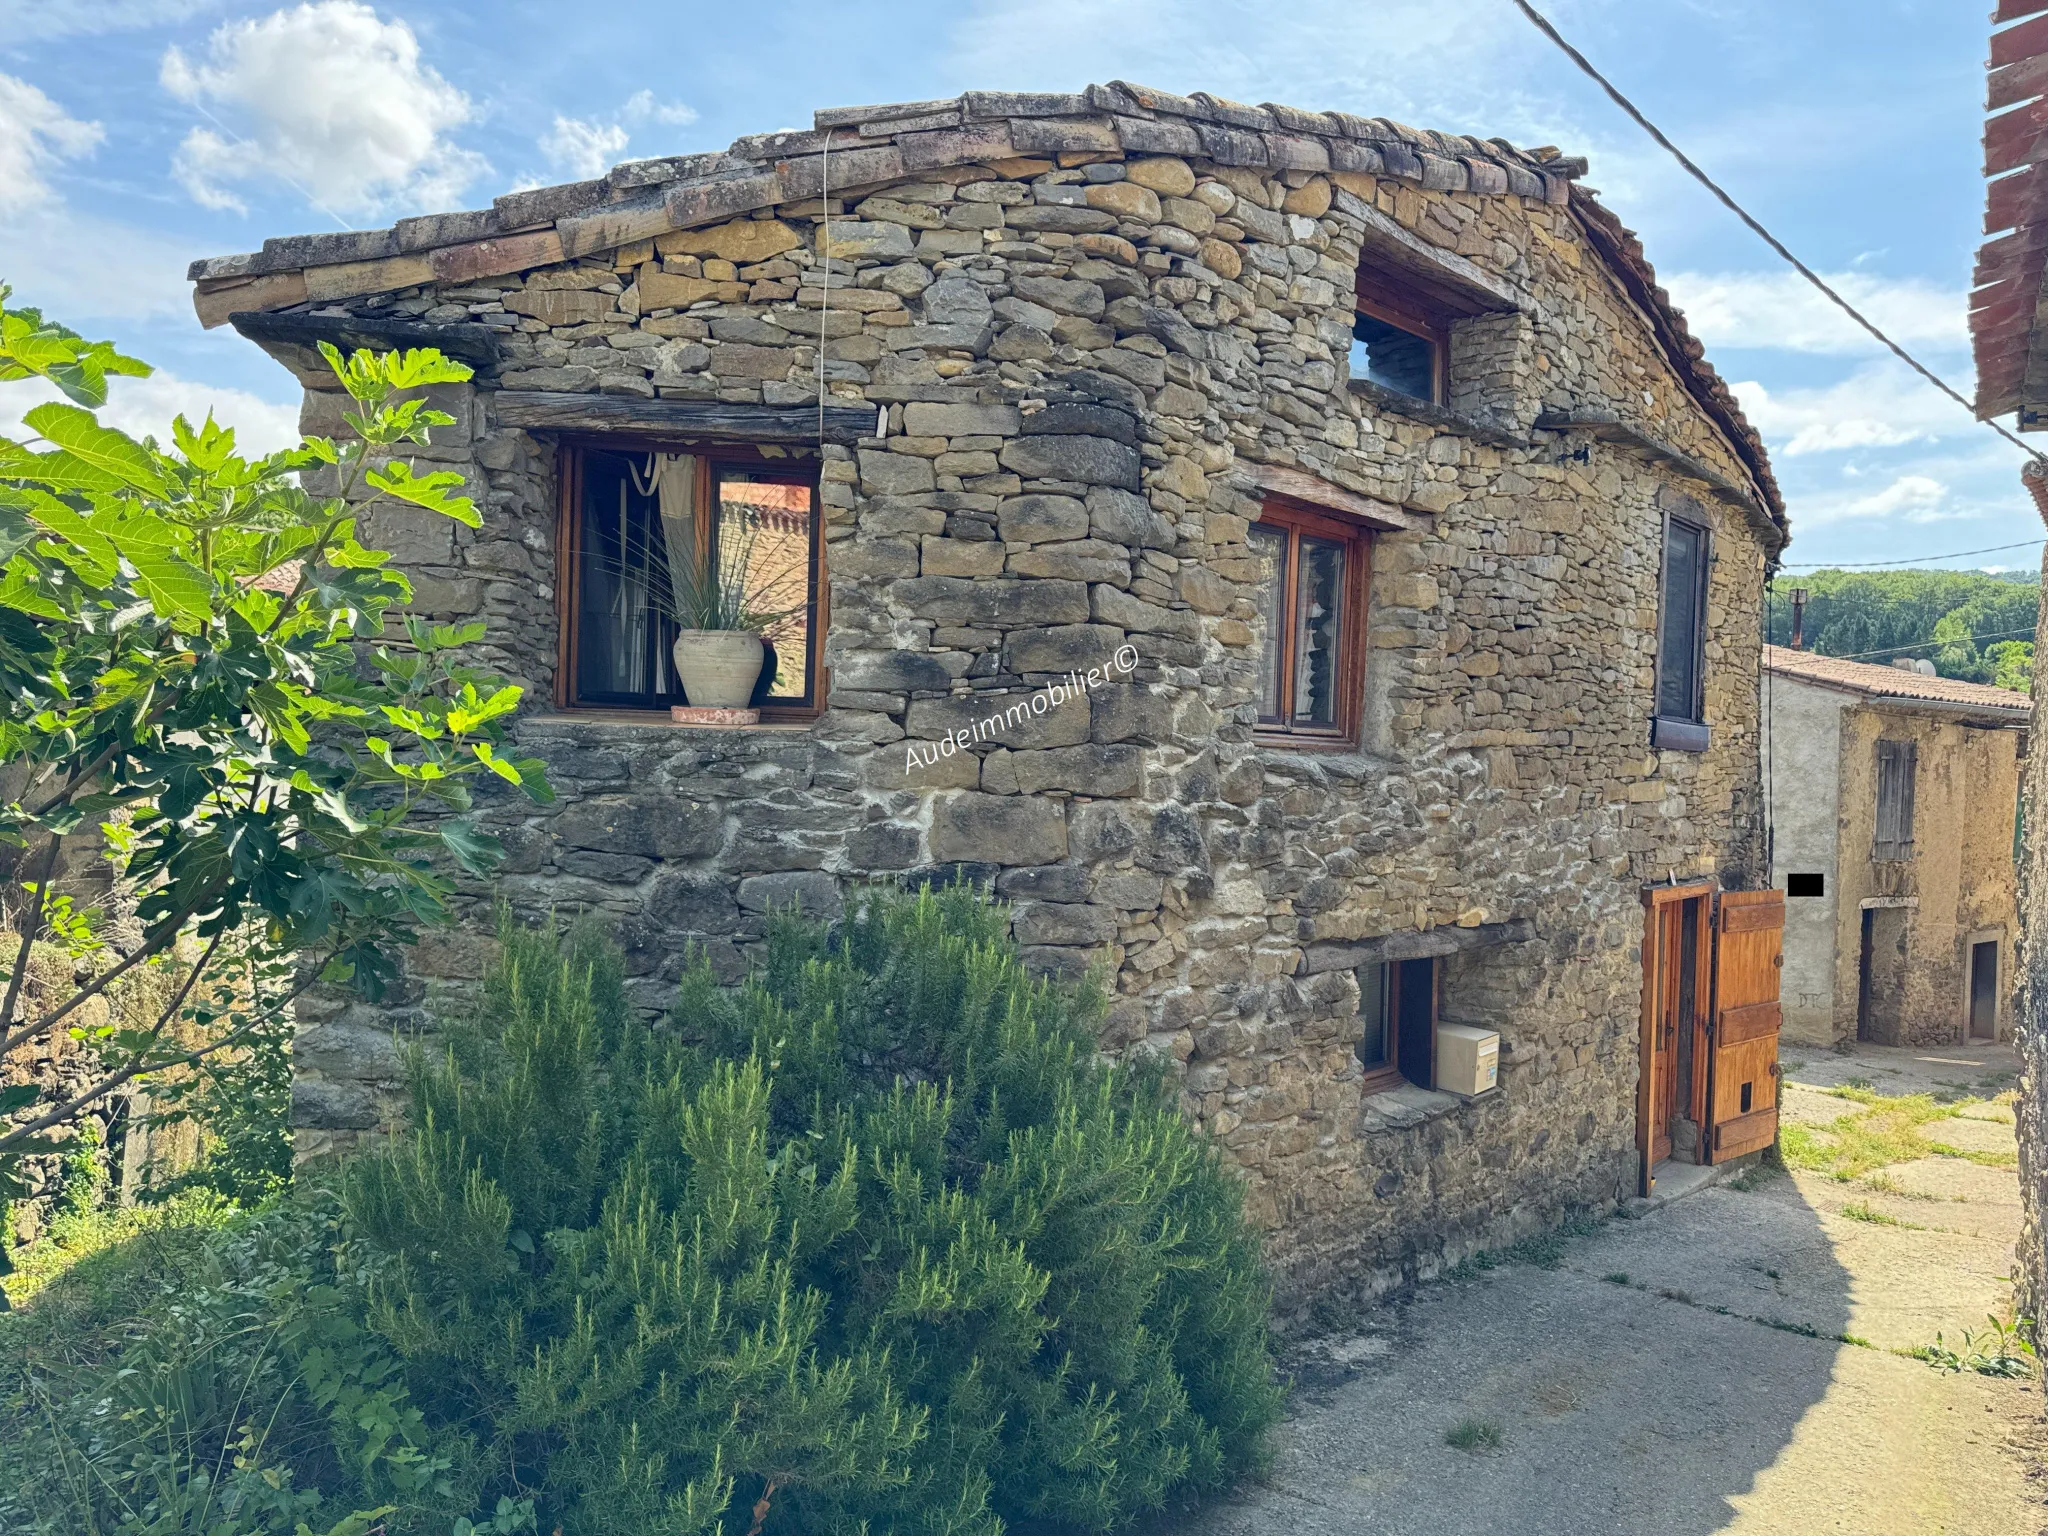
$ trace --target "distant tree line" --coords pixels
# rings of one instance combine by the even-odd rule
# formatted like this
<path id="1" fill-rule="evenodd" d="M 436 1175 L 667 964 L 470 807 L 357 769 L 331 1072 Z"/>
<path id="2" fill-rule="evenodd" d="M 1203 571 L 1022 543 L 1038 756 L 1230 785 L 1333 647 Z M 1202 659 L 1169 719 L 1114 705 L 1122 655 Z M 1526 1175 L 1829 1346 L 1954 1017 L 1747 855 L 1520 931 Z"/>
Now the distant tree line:
<path id="1" fill-rule="evenodd" d="M 1791 644 L 1793 588 L 1806 589 L 1802 647 L 1809 651 L 1885 664 L 1898 657 L 1931 659 L 1941 676 L 2030 691 L 2034 635 L 2039 613 L 2040 581 L 2035 572 L 2004 574 L 1934 570 L 1905 570 L 1874 573 L 1824 570 L 1778 577 L 1771 590 L 1768 634 L 1775 645 Z"/>

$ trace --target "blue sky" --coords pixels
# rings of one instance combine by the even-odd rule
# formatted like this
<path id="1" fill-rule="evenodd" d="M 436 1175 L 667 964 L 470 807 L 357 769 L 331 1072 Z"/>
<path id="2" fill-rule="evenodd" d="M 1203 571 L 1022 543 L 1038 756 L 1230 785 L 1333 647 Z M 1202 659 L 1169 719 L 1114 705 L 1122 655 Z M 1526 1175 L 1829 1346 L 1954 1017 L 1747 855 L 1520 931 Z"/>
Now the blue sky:
<path id="1" fill-rule="evenodd" d="M 138 429 L 211 403 L 259 439 L 289 433 L 295 396 L 285 372 L 229 331 L 200 332 L 182 275 L 191 257 L 252 249 L 270 235 L 385 224 L 408 213 L 486 203 L 509 188 L 576 178 L 620 159 L 722 146 L 738 135 L 807 123 L 813 107 L 949 96 L 965 89 L 1070 89 L 1106 79 L 1373 115 L 1589 155 L 1592 183 L 1632 227 L 1769 442 L 1794 520 L 1793 564 L 1914 558 L 2039 537 L 2016 474 L 2020 454 L 1877 351 L 1646 140 L 1502 0 L 924 0 L 760 5 L 493 3 L 325 0 L 283 7 L 226 0 L 0 0 L 0 275 L 28 302 L 156 362 L 158 378 L 117 384 L 112 418 Z M 1965 296 L 1983 203 L 1978 157 L 1987 7 L 1932 0 L 1549 0 L 1552 18 L 1691 153 L 1793 247 L 1968 393 Z M 2033 564 L 2024 549 L 1953 564 Z"/>

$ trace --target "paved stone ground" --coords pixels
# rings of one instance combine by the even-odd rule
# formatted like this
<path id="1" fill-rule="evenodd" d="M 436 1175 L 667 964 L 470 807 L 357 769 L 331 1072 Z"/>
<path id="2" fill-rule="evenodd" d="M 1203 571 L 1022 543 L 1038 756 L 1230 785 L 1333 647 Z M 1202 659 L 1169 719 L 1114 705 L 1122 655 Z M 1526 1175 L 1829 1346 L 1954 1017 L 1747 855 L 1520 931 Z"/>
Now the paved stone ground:
<path id="1" fill-rule="evenodd" d="M 2048 1529 L 2048 1481 L 2039 1480 L 2041 1395 L 2034 1383 L 1942 1372 L 1892 1351 L 1959 1335 L 2009 1306 L 2008 1268 L 2019 1215 L 2013 1169 L 1939 1156 L 1886 1168 L 1874 1186 L 1802 1171 L 1706 1190 L 1635 1220 L 1617 1220 L 1520 1261 L 1430 1286 L 1306 1347 L 1297 1361 L 1297 1396 L 1268 1481 L 1234 1499 L 1157 1527 L 1198 1536 L 1322 1533 L 1451 1536 L 1691 1536 L 1695 1533 L 2034 1536 Z M 1860 1107 L 1823 1090 L 1843 1082 L 1884 1092 L 1995 1093 L 2010 1085 L 2011 1053 L 1980 1049 L 1788 1057 L 1786 1119 L 1818 1126 Z M 1942 1144 L 1992 1153 L 2012 1147 L 2009 1111 L 1990 1102 L 1928 1129 Z M 1497 1445 L 1457 1450 L 1445 1436 L 1467 1423 L 1499 1435 Z M 1843 1216 L 1851 1204 L 1902 1225 Z"/>

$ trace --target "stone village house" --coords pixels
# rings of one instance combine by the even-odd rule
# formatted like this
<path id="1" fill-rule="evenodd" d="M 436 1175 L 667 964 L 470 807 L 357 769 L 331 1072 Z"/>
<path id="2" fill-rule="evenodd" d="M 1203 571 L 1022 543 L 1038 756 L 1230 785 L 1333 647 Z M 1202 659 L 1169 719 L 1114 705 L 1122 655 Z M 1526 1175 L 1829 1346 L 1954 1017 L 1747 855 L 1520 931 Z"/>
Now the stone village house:
<path id="1" fill-rule="evenodd" d="M 442 392 L 459 424 L 430 455 L 469 477 L 483 528 L 379 517 L 367 534 L 398 553 L 428 614 L 488 620 L 479 659 L 530 686 L 521 743 L 550 762 L 559 806 L 493 809 L 515 901 L 604 911 L 651 1006 L 697 945 L 735 976 L 771 905 L 835 914 L 854 883 L 963 870 L 992 882 L 1032 963 L 1065 974 L 1099 963 L 1113 992 L 1105 1050 L 1158 1052 L 1178 1065 L 1188 1112 L 1243 1172 L 1286 1307 L 1326 1292 L 1372 1295 L 1560 1217 L 1637 1193 L 1681 1126 L 1711 1119 L 1723 1159 L 1770 1141 L 1776 1005 L 1756 999 L 1724 1092 L 1673 1043 L 1705 1025 L 1707 925 L 1743 934 L 1774 999 L 1775 896 L 1732 897 L 1766 883 L 1757 693 L 1762 585 L 1788 534 L 1765 453 L 1626 230 L 1576 181 L 1583 161 L 1374 120 L 1117 85 L 818 112 L 814 126 L 367 232 L 290 238 L 192 269 L 201 319 L 236 326 L 306 382 L 305 426 L 334 431 L 341 405 L 310 346 L 437 346 L 476 365 L 475 385 Z M 758 726 L 678 726 L 649 550 L 676 536 L 759 551 L 794 600 Z M 297 1118 L 308 1155 L 348 1143 L 388 1114 L 397 1067 L 390 1014 L 335 1006 L 302 1019 Z M 1434 1087 L 1436 1021 L 1499 1032 L 1498 1088 L 1469 1098 Z M 479 972 L 471 940 L 421 945 L 402 1026 Z M 1066 697 L 1028 715 L 1015 707 L 1054 683 Z"/>
<path id="2" fill-rule="evenodd" d="M 2020 780 L 2029 723 L 2028 700 L 2011 690 L 1771 646 L 1765 651 L 1765 754 L 1767 793 L 1772 798 L 1774 881 L 1787 891 L 1783 979 L 1784 1039 L 1823 1048 L 1858 1039 L 1889 1045 L 1956 1045 L 2012 1039 L 2013 945 L 2018 937 L 2016 852 Z"/>

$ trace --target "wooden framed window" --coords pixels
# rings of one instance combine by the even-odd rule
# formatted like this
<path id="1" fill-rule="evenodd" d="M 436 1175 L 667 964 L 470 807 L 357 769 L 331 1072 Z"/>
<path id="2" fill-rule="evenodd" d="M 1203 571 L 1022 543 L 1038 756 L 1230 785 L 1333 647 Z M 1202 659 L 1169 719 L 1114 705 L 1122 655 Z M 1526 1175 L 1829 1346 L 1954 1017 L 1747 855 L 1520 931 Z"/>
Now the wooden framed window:
<path id="1" fill-rule="evenodd" d="M 1256 589 L 1265 631 L 1260 656 L 1259 734 L 1284 744 L 1348 743 L 1356 739 L 1363 674 L 1365 626 L 1370 559 L 1370 529 L 1271 500 L 1248 532 L 1248 543 L 1260 566 Z"/>
<path id="2" fill-rule="evenodd" d="M 1435 1032 L 1440 1003 L 1440 972 L 1435 957 L 1374 963 L 1359 967 L 1356 974 L 1360 989 L 1360 1015 L 1364 1027 L 1356 1051 L 1361 1066 L 1363 1091 L 1377 1091 L 1403 1081 L 1425 1088 L 1433 1087 Z"/>
<path id="3" fill-rule="evenodd" d="M 1904 860 L 1914 857 L 1914 807 L 1917 764 L 1917 742 L 1880 739 L 1875 746 L 1877 775 L 1875 829 L 1873 857 L 1878 860 Z"/>
<path id="4" fill-rule="evenodd" d="M 1666 513 L 1662 557 L 1655 712 L 1652 733 L 1654 747 L 1699 751 L 1709 746 L 1709 733 L 1704 721 L 1704 652 L 1711 545 L 1710 530 L 1700 523 Z"/>
<path id="5" fill-rule="evenodd" d="M 820 657 L 824 615 L 823 546 L 816 460 L 768 457 L 748 448 L 588 441 L 562 447 L 558 598 L 561 617 L 557 701 L 564 708 L 661 711 L 688 701 L 676 676 L 670 651 L 680 624 L 669 569 L 670 552 L 689 549 L 701 569 L 722 571 L 744 588 L 750 607 L 776 615 L 762 630 L 768 649 L 755 697 L 764 722 L 808 719 L 821 712 L 824 691 Z"/>
<path id="6" fill-rule="evenodd" d="M 1448 398 L 1449 325 L 1453 316 L 1429 295 L 1386 274 L 1361 270 L 1357 279 L 1354 331 L 1350 354 L 1350 375 L 1427 404 L 1443 406 Z"/>

